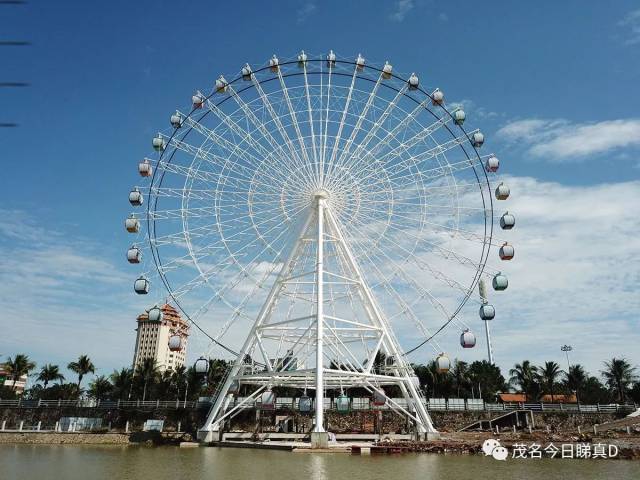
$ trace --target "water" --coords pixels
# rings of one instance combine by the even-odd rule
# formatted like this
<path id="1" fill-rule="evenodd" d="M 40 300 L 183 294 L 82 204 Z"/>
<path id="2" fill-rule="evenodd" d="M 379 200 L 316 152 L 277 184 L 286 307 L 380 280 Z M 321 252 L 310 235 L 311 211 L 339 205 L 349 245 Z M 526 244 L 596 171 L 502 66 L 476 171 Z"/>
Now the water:
<path id="1" fill-rule="evenodd" d="M 371 479 L 400 480 L 411 479 L 466 480 L 496 479 L 628 480 L 640 478 L 640 462 L 617 460 L 510 460 L 499 462 L 490 457 L 457 455 L 413 454 L 382 456 L 353 456 L 345 454 L 313 454 L 263 450 L 207 448 L 90 446 L 0 445 L 0 479 L 5 480 L 54 480 L 133 480 L 198 479 L 240 480 L 249 479 L 306 480 L 343 479 L 348 480 Z"/>

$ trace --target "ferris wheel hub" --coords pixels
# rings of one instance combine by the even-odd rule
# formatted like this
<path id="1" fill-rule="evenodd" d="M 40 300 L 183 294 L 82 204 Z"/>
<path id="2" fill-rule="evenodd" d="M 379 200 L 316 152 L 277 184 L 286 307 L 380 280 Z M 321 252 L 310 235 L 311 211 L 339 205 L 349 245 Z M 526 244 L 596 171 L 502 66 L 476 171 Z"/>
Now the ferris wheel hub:
<path id="1" fill-rule="evenodd" d="M 313 200 L 328 199 L 329 199 L 330 195 L 329 191 L 323 188 L 320 189 L 316 190 L 315 190 L 312 195 Z"/>

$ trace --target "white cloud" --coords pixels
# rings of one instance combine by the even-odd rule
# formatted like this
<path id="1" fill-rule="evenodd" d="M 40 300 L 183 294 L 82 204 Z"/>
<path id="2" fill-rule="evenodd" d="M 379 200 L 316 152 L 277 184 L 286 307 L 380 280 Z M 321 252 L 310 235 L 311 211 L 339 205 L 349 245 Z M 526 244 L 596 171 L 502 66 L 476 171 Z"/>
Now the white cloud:
<path id="1" fill-rule="evenodd" d="M 135 317 L 142 306 L 136 306 L 132 288 L 133 275 L 117 267 L 105 258 L 105 247 L 74 235 L 64 235 L 41 226 L 35 218 L 24 212 L 0 210 L 3 221 L 0 230 L 0 246 L 4 254 L 0 257 L 0 291 L 2 343 L 0 353 L 3 357 L 17 353 L 27 353 L 40 365 L 46 362 L 58 363 L 61 367 L 84 352 L 91 357 L 101 373 L 109 373 L 110 368 L 129 365 L 133 352 Z"/>
<path id="2" fill-rule="evenodd" d="M 624 29 L 625 31 L 623 42 L 626 45 L 634 45 L 640 43 L 640 9 L 633 11 L 629 12 L 622 20 L 618 22 L 618 26 Z"/>
<path id="3" fill-rule="evenodd" d="M 512 191 L 512 197 L 507 202 L 499 202 L 499 208 L 507 209 L 516 215 L 516 227 L 508 232 L 498 230 L 497 235 L 507 239 L 515 246 L 516 256 L 511 262 L 500 262 L 495 251 L 492 257 L 494 267 L 498 262 L 510 279 L 510 287 L 503 293 L 490 292 L 490 299 L 496 306 L 498 314 L 492 324 L 496 357 L 503 369 L 527 357 L 538 364 L 546 360 L 555 360 L 561 363 L 562 357 L 559 347 L 566 343 L 574 346 L 572 361 L 583 362 L 594 375 L 602 367 L 601 362 L 613 356 L 626 356 L 635 364 L 640 363 L 640 356 L 635 346 L 640 340 L 640 333 L 637 328 L 637 313 L 640 309 L 640 296 L 637 289 L 640 284 L 640 218 L 637 214 L 637 207 L 640 203 L 640 182 L 632 182 L 586 186 L 569 186 L 527 178 L 505 178 Z M 473 353 L 485 357 L 484 342 L 480 341 L 479 350 Z M 477 330 L 482 331 L 481 321 L 476 320 Z"/>
<path id="4" fill-rule="evenodd" d="M 405 18 L 408 13 L 415 7 L 413 0 L 399 0 L 395 2 L 394 10 L 389 16 L 391 20 L 398 22 L 402 22 Z"/>
<path id="5" fill-rule="evenodd" d="M 297 11 L 297 23 L 302 23 L 310 16 L 316 12 L 317 8 L 316 3 L 309 1 L 303 4 Z"/>
<path id="6" fill-rule="evenodd" d="M 622 148 L 640 145 L 640 119 L 626 119 L 610 120 L 593 123 L 572 123 L 563 119 L 526 119 L 512 122 L 499 129 L 496 136 L 508 142 L 524 144 L 530 155 L 552 161 L 576 161 L 581 160 L 588 156 L 612 151 Z"/>

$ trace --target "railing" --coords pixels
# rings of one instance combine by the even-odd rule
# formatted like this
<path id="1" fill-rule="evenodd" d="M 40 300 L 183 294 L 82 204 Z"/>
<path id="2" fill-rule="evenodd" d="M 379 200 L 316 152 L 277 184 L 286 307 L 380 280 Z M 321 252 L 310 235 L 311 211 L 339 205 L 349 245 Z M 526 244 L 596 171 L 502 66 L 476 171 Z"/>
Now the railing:
<path id="1" fill-rule="evenodd" d="M 134 409 L 139 408 L 148 409 L 152 408 L 171 409 L 185 409 L 204 408 L 209 406 L 210 402 L 174 400 L 163 401 L 157 400 L 150 401 L 132 400 L 119 400 L 115 401 L 109 400 L 93 400 L 89 399 L 71 400 L 6 400 L 0 399 L 0 407 L 37 408 L 63 408 L 67 407 L 74 408 L 127 409 Z"/>
<path id="2" fill-rule="evenodd" d="M 638 409 L 637 404 L 594 404 L 532 403 L 513 402 L 509 403 L 486 403 L 481 400 L 452 398 L 448 399 L 440 398 L 431 398 L 422 400 L 429 411 L 492 411 L 530 410 L 538 412 L 604 413 L 628 413 Z M 211 401 L 155 400 L 150 401 L 132 400 L 94 400 L 90 399 L 72 400 L 0 400 L 0 407 L 35 408 L 62 408 L 67 407 L 78 408 L 121 409 L 192 409 L 207 408 L 211 407 Z M 372 410 L 374 406 L 369 398 L 350 398 L 350 410 Z M 276 401 L 275 409 L 285 408 L 298 409 L 299 398 L 287 397 L 278 397 Z M 325 409 L 331 410 L 335 408 L 335 404 L 331 398 L 325 398 Z M 407 405 L 405 398 L 397 398 L 391 401 L 406 409 Z M 233 407 L 244 401 L 245 397 L 235 397 L 229 406 Z M 255 400 L 249 400 L 242 408 L 255 408 Z M 387 409 L 392 408 L 388 405 L 375 406 L 375 409 Z"/>

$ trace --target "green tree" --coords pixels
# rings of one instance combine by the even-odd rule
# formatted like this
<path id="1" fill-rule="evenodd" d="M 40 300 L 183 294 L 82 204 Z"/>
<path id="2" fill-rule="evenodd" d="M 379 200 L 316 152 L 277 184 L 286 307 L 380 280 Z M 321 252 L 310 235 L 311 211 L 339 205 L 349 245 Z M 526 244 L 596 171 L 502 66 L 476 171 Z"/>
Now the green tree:
<path id="1" fill-rule="evenodd" d="M 133 370 L 130 368 L 123 368 L 119 371 L 115 370 L 109 377 L 113 387 L 113 397 L 121 400 L 128 399 L 133 385 Z"/>
<path id="2" fill-rule="evenodd" d="M 619 359 L 614 357 L 609 361 L 604 361 L 605 369 L 601 373 L 608 387 L 613 394 L 615 399 L 620 403 L 624 403 L 627 397 L 628 391 L 632 383 L 636 380 L 637 376 L 635 374 L 636 368 L 631 366 L 631 365 L 626 359 L 622 358 Z"/>
<path id="3" fill-rule="evenodd" d="M 45 390 L 50 382 L 57 381 L 61 382 L 66 378 L 60 373 L 58 365 L 46 364 L 41 369 L 38 375 L 37 380 L 43 382 L 43 387 Z"/>
<path id="4" fill-rule="evenodd" d="M 9 378 L 13 381 L 12 390 L 15 393 L 19 379 L 24 375 L 28 375 L 30 371 L 34 369 L 36 366 L 35 362 L 31 361 L 27 355 L 23 354 L 17 354 L 12 358 L 8 356 L 5 366 L 9 374 Z"/>
<path id="5" fill-rule="evenodd" d="M 187 384 L 187 368 L 183 365 L 178 365 L 172 372 L 172 376 L 173 382 L 176 387 L 176 395 L 179 400 L 180 398 L 180 393 L 181 389 L 186 388 Z"/>
<path id="6" fill-rule="evenodd" d="M 588 378 L 583 366 L 579 364 L 575 364 L 570 366 L 568 372 L 565 372 L 564 386 L 569 393 L 575 393 L 579 401 L 581 397 L 579 393 L 583 390 Z"/>
<path id="7" fill-rule="evenodd" d="M 80 355 L 77 361 L 73 361 L 68 364 L 67 368 L 78 375 L 77 390 L 78 397 L 80 394 L 81 382 L 84 376 L 90 373 L 95 373 L 95 366 L 87 355 Z"/>
<path id="8" fill-rule="evenodd" d="M 537 377 L 538 371 L 537 367 L 533 366 L 529 360 L 525 360 L 520 364 L 515 364 L 513 368 L 509 371 L 510 377 L 509 382 L 513 385 L 520 389 L 521 392 L 524 393 L 527 399 L 537 399 L 539 392 L 539 385 L 537 382 Z"/>
<path id="9" fill-rule="evenodd" d="M 467 396 L 467 393 L 470 382 L 469 371 L 469 366 L 466 362 L 455 359 L 453 363 L 453 367 L 451 371 L 451 376 L 455 390 L 456 390 L 456 395 L 459 399 Z"/>
<path id="10" fill-rule="evenodd" d="M 158 368 L 154 358 L 148 357 L 149 358 L 144 358 L 142 362 L 137 365 L 134 376 L 142 382 L 143 386 L 143 401 L 146 401 L 147 388 L 153 386 L 157 380 L 159 375 Z"/>
<path id="11" fill-rule="evenodd" d="M 113 390 L 113 386 L 109 380 L 104 376 L 102 375 L 95 378 L 90 384 L 88 393 L 90 397 L 99 400 L 103 400 L 109 398 Z"/>
<path id="12" fill-rule="evenodd" d="M 497 393 L 507 390 L 505 379 L 501 372 L 500 368 L 496 365 L 491 363 L 486 360 L 476 361 L 471 363 L 468 369 L 468 375 L 472 386 L 480 391 L 480 395 L 484 401 L 489 402 L 495 401 Z"/>
<path id="13" fill-rule="evenodd" d="M 551 396 L 551 402 L 554 403 L 554 394 L 560 377 L 563 372 L 562 371 L 557 363 L 553 361 L 547 361 L 545 364 L 537 368 L 537 377 L 543 390 L 543 393 L 549 393 Z"/>

